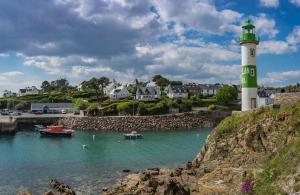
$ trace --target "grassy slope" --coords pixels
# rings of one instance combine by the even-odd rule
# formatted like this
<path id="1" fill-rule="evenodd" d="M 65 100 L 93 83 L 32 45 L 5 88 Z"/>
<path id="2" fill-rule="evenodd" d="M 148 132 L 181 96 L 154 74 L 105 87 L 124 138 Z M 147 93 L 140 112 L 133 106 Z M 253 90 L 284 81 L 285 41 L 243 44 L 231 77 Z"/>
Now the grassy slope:
<path id="1" fill-rule="evenodd" d="M 291 181 L 294 192 L 300 192 L 300 173 L 299 169 L 300 165 L 300 101 L 294 105 L 284 105 L 279 111 L 271 108 L 262 108 L 257 111 L 242 115 L 234 115 L 223 120 L 212 135 L 212 139 L 219 140 L 224 139 L 240 130 L 241 127 L 253 124 L 265 125 L 262 123 L 268 119 L 281 122 L 277 125 L 272 128 L 279 128 L 282 138 L 276 140 L 278 146 L 284 145 L 280 150 L 264 159 L 259 162 L 262 167 L 262 171 L 254 177 L 253 189 L 255 190 L 255 194 L 286 194 L 282 186 Z M 282 143 L 289 137 L 292 139 L 289 144 Z"/>

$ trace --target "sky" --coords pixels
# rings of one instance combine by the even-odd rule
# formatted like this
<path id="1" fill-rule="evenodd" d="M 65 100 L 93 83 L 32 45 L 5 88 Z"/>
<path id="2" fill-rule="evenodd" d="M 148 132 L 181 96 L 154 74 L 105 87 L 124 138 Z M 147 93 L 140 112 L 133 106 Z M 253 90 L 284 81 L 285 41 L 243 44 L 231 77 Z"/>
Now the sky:
<path id="1" fill-rule="evenodd" d="M 241 26 L 245 20 L 251 19 L 256 27 L 256 33 L 260 38 L 257 54 L 258 84 L 266 86 L 283 86 L 300 82 L 300 0 L 214 0 L 77 0 L 0 0 L 0 92 L 6 89 L 16 91 L 20 88 L 33 85 L 40 87 L 42 81 L 46 80 L 50 81 L 66 77 L 72 85 L 77 85 L 88 78 L 105 76 L 123 83 L 132 83 L 136 78 L 146 81 L 156 74 L 160 74 L 172 80 L 182 80 L 186 82 L 240 84 L 241 65 L 239 38 L 241 34 Z"/>

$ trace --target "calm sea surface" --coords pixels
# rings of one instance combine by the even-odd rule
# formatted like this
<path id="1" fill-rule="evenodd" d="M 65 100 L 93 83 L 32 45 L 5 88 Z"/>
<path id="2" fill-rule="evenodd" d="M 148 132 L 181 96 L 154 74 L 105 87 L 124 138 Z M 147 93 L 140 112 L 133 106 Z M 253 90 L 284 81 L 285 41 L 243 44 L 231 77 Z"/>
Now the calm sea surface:
<path id="1" fill-rule="evenodd" d="M 128 169 L 135 171 L 153 167 L 174 167 L 184 164 L 196 156 L 211 130 L 212 129 L 199 129 L 195 130 L 183 131 L 147 132 L 143 133 L 145 139 L 137 140 L 125 140 L 122 133 L 112 133 L 88 132 L 76 131 L 74 138 L 42 138 L 36 131 L 27 131 L 19 132 L 14 136 L 0 136 L 0 194 L 15 194 L 17 190 L 21 189 L 25 187 L 30 191 L 36 193 L 44 192 L 48 190 L 48 181 L 52 178 L 56 178 L 69 184 L 79 194 L 99 194 L 104 187 L 114 182 L 116 178 L 124 176 L 123 169 Z M 83 144 L 87 145 L 88 149 L 82 149 Z M 95 140 L 93 140 L 93 135 L 95 135 Z"/>

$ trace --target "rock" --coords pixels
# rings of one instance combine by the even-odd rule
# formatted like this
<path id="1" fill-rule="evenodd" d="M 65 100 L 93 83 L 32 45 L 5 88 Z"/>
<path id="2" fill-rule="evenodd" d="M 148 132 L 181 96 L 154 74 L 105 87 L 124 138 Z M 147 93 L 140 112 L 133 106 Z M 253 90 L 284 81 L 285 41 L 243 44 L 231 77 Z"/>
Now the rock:
<path id="1" fill-rule="evenodd" d="M 127 173 L 131 172 L 131 170 L 129 169 L 125 169 L 123 170 L 122 171 L 122 172 Z"/>
<path id="2" fill-rule="evenodd" d="M 55 179 L 51 179 L 49 183 L 50 187 L 58 192 L 59 192 L 66 195 L 75 195 L 75 191 L 74 191 L 67 185 L 63 183 L 62 183 Z"/>
<path id="3" fill-rule="evenodd" d="M 164 195 L 189 195 L 190 193 L 190 191 L 189 190 L 184 188 L 180 183 L 172 179 L 170 179 L 167 184 L 165 191 L 164 190 Z"/>
<path id="4" fill-rule="evenodd" d="M 55 195 L 55 193 L 54 192 L 50 190 L 51 191 L 48 191 L 44 193 L 41 194 L 43 195 Z"/>
<path id="5" fill-rule="evenodd" d="M 28 189 L 23 189 L 21 190 L 18 192 L 17 191 L 17 195 L 34 195 L 27 190 Z"/>

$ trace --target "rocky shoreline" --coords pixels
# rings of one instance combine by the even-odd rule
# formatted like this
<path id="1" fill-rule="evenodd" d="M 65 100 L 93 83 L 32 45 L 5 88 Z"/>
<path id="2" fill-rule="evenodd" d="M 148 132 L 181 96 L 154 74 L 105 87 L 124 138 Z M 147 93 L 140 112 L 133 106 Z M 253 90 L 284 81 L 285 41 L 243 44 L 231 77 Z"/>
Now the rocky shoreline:
<path id="1" fill-rule="evenodd" d="M 203 127 L 204 128 L 211 128 L 216 126 L 223 119 L 231 114 L 231 112 L 221 111 L 202 111 L 195 113 L 185 113 L 173 115 L 147 116 L 125 116 L 103 117 L 72 117 L 60 118 L 59 123 L 69 128 L 83 130 L 109 131 L 113 131 L 128 132 L 134 130 L 138 131 L 157 130 L 163 130 L 186 129 L 190 129 Z"/>
<path id="2" fill-rule="evenodd" d="M 299 127 L 287 126 L 287 124 L 293 124 L 295 118 L 291 113 L 292 111 L 286 112 L 283 110 L 274 110 L 270 107 L 252 112 L 244 115 L 235 114 L 221 122 L 212 132 L 202 149 L 197 156 L 192 162 L 188 162 L 185 166 L 174 169 L 164 169 L 154 168 L 131 174 L 117 181 L 116 184 L 102 191 L 104 195 L 126 195 L 130 194 L 137 195 L 158 195 L 162 194 L 171 195 L 187 195 L 210 194 L 241 194 L 241 187 L 245 179 L 255 180 L 259 180 L 259 173 L 262 172 L 264 160 L 275 155 L 284 148 L 297 140 L 297 130 L 299 133 Z M 295 188 L 297 175 L 300 175 L 300 168 L 290 174 L 280 177 L 268 187 L 272 189 L 282 189 L 289 194 L 295 194 Z M 297 158 L 293 152 L 293 158 Z M 273 193 L 277 195 L 283 193 Z M 264 195 L 269 193 L 260 193 Z"/>

